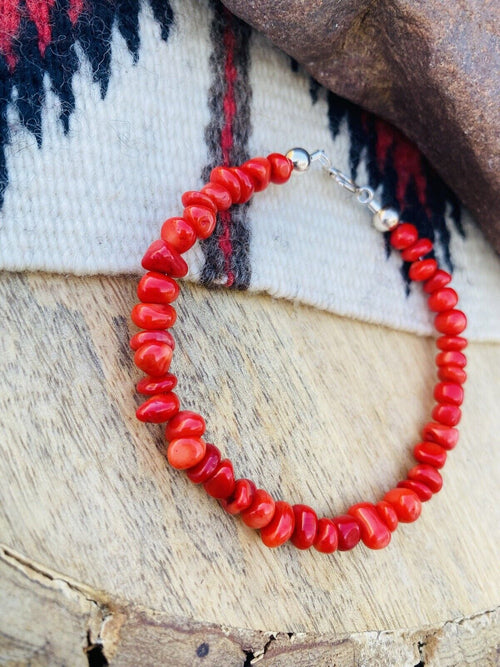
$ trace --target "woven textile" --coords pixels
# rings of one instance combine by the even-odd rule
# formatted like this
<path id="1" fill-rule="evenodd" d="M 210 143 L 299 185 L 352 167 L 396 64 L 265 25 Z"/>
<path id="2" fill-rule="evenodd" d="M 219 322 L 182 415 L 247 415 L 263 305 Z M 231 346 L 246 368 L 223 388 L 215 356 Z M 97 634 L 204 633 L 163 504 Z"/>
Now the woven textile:
<path id="1" fill-rule="evenodd" d="M 384 203 L 398 207 L 404 217 L 435 241 L 436 255 L 454 274 L 454 281 L 470 321 L 469 338 L 500 340 L 500 262 L 470 218 L 413 145 L 390 126 L 321 88 L 293 61 L 231 15 L 217 2 L 186 0 L 129 1 L 83 0 L 33 2 L 14 0 L 4 4 L 0 21 L 1 98 L 0 103 L 0 267 L 9 270 L 41 270 L 82 274 L 139 272 L 143 251 L 157 237 L 163 218 L 181 214 L 180 193 L 202 186 L 215 164 L 238 164 L 250 157 L 301 145 L 310 150 L 325 148 L 336 166 L 376 189 Z M 292 176 L 291 184 L 271 187 L 243 207 L 235 207 L 219 217 L 215 236 L 189 251 L 190 279 L 209 285 L 264 291 L 353 317 L 423 334 L 432 332 L 431 319 L 419 290 L 407 283 L 407 266 L 389 248 L 385 237 L 370 227 L 370 215 L 322 173 Z"/>

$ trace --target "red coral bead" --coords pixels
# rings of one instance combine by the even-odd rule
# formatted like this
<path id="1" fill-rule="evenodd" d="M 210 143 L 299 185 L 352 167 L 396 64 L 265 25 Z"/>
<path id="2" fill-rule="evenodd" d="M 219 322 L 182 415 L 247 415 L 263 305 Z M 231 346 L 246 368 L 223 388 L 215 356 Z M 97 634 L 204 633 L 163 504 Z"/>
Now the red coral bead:
<path id="1" fill-rule="evenodd" d="M 438 367 L 450 365 L 454 365 L 464 369 L 467 363 L 467 358 L 463 353 L 458 351 L 449 350 L 438 353 L 436 357 L 436 364 Z"/>
<path id="2" fill-rule="evenodd" d="M 437 402 L 448 403 L 458 406 L 462 404 L 464 396 L 464 391 L 461 385 L 459 384 L 448 382 L 441 382 L 436 385 L 434 389 L 434 396 Z"/>
<path id="3" fill-rule="evenodd" d="M 173 390 L 177 384 L 177 379 L 175 375 L 168 373 L 165 376 L 159 377 L 146 376 L 137 383 L 136 388 L 139 393 L 147 395 L 154 395 L 160 393 L 167 393 Z"/>
<path id="4" fill-rule="evenodd" d="M 168 423 L 166 428 L 165 435 L 167 441 L 182 437 L 201 437 L 205 432 L 206 426 L 204 418 L 200 415 L 191 411 L 184 410 L 178 412 Z"/>
<path id="5" fill-rule="evenodd" d="M 295 528 L 291 540 L 295 547 L 302 550 L 310 548 L 313 544 L 315 540 L 318 521 L 317 515 L 311 507 L 303 504 L 296 504 L 292 506 L 295 519 Z"/>
<path id="6" fill-rule="evenodd" d="M 293 169 L 293 164 L 290 159 L 283 155 L 278 153 L 271 153 L 267 158 L 271 166 L 271 174 L 270 179 L 272 183 L 279 184 L 283 184 L 288 181 Z"/>
<path id="7" fill-rule="evenodd" d="M 407 480 L 409 479 L 398 482 L 397 487 L 400 488 L 405 488 L 410 490 L 417 494 L 418 497 L 421 502 L 425 502 L 431 499 L 433 494 L 429 487 L 422 483 L 414 480 Z"/>
<path id="8" fill-rule="evenodd" d="M 154 395 L 139 406 L 136 412 L 137 419 L 144 422 L 161 423 L 168 421 L 179 409 L 180 405 L 178 397 L 173 392 L 163 394 L 158 394 Z"/>
<path id="9" fill-rule="evenodd" d="M 135 352 L 134 359 L 136 366 L 146 373 L 154 377 L 159 377 L 166 374 L 170 366 L 173 353 L 172 348 L 164 343 L 153 343 L 147 343 L 142 346 Z"/>
<path id="10" fill-rule="evenodd" d="M 438 338 L 436 342 L 438 348 L 444 351 L 460 351 L 467 347 L 468 342 L 467 339 L 459 336 L 449 336 L 445 335 Z"/>
<path id="11" fill-rule="evenodd" d="M 219 184 L 213 183 L 209 183 L 201 188 L 202 193 L 210 197 L 213 201 L 218 211 L 223 211 L 229 209 L 233 202 L 231 195 L 228 189 Z"/>
<path id="12" fill-rule="evenodd" d="M 431 415 L 433 420 L 445 425 L 450 426 L 456 426 L 460 422 L 461 418 L 461 412 L 460 408 L 455 405 L 447 404 L 442 404 L 440 403 L 433 408 Z"/>
<path id="13" fill-rule="evenodd" d="M 283 501 L 278 501 L 275 505 L 275 510 L 271 521 L 261 529 L 260 533 L 262 541 L 267 547 L 272 548 L 280 546 L 288 540 L 293 534 L 295 522 L 294 513 L 292 507 L 287 503 Z"/>
<path id="14" fill-rule="evenodd" d="M 171 333 L 167 331 L 157 330 L 152 330 L 148 331 L 143 331 L 139 332 L 132 337 L 130 341 L 130 346 L 132 350 L 136 350 L 143 345 L 150 342 L 164 343 L 170 346 L 174 351 L 175 347 L 175 341 Z"/>
<path id="15" fill-rule="evenodd" d="M 332 553 L 336 551 L 338 546 L 338 531 L 336 526 L 331 519 L 325 518 L 321 518 L 318 520 L 316 536 L 313 545 L 316 550 L 322 553 Z"/>
<path id="16" fill-rule="evenodd" d="M 410 262 L 414 262 L 432 251 L 433 245 L 429 239 L 425 238 L 420 238 L 413 244 L 401 252 L 401 256 L 404 261 Z"/>
<path id="17" fill-rule="evenodd" d="M 439 471 L 431 465 L 425 464 L 418 464 L 409 471 L 407 477 L 411 480 L 425 484 L 434 494 L 441 490 L 443 483 L 442 477 Z"/>
<path id="18" fill-rule="evenodd" d="M 241 517 L 244 523 L 251 528 L 257 529 L 262 528 L 270 522 L 273 516 L 275 509 L 275 502 L 269 494 L 264 489 L 256 489 L 253 500 L 249 508 L 241 512 Z"/>
<path id="19" fill-rule="evenodd" d="M 415 492 L 404 488 L 394 488 L 385 494 L 383 500 L 390 503 L 394 507 L 399 521 L 403 523 L 409 523 L 415 521 L 420 515 L 422 507 L 420 500 Z"/>
<path id="20" fill-rule="evenodd" d="M 162 239 L 158 239 L 151 244 L 142 259 L 142 265 L 144 269 L 152 271 L 157 271 L 165 273 L 173 277 L 184 277 L 188 272 L 188 265 L 175 249 Z"/>
<path id="21" fill-rule="evenodd" d="M 175 280 L 158 272 L 147 272 L 141 279 L 138 285 L 137 291 L 137 295 L 140 301 L 148 303 L 170 303 L 176 300 L 179 293 L 179 286 Z"/>
<path id="22" fill-rule="evenodd" d="M 181 217 L 173 217 L 167 219 L 163 224 L 161 230 L 161 238 L 179 253 L 183 253 L 190 249 L 195 244 L 197 237 L 194 227 L 185 219 Z"/>
<path id="23" fill-rule="evenodd" d="M 451 309 L 453 310 L 444 311 L 437 314 L 434 321 L 434 325 L 437 330 L 438 331 L 445 334 L 454 335 L 458 334 L 465 330 L 467 323 L 467 319 L 464 313 L 459 310 Z"/>
<path id="24" fill-rule="evenodd" d="M 249 160 L 241 165 L 241 169 L 249 175 L 253 182 L 255 193 L 264 190 L 269 185 L 271 174 L 271 165 L 268 159 L 263 157 L 257 157 Z"/>
<path id="25" fill-rule="evenodd" d="M 428 280 L 424 283 L 423 288 L 424 292 L 430 294 L 435 291 L 444 287 L 452 281 L 452 276 L 447 272 L 439 268 L 434 275 Z"/>
<path id="26" fill-rule="evenodd" d="M 167 459 L 172 467 L 183 470 L 191 468 L 200 462 L 205 456 L 207 444 L 202 439 L 198 438 L 180 438 L 170 442 L 167 449 Z"/>
<path id="27" fill-rule="evenodd" d="M 393 506 L 389 503 L 385 501 L 379 501 L 376 505 L 377 511 L 391 532 L 392 532 L 397 528 L 398 524 L 398 518 L 395 510 Z"/>
<path id="28" fill-rule="evenodd" d="M 436 272 L 437 268 L 437 263 L 435 259 L 429 258 L 430 259 L 418 260 L 412 263 L 409 269 L 409 278 L 414 281 L 424 281 L 428 279 Z"/>
<path id="29" fill-rule="evenodd" d="M 458 302 L 458 296 L 455 290 L 446 287 L 435 291 L 429 296 L 428 303 L 429 308 L 431 311 L 438 312 L 449 310 L 454 308 Z"/>
<path id="30" fill-rule="evenodd" d="M 333 518 L 332 520 L 336 526 L 338 533 L 338 549 L 341 551 L 346 551 L 355 547 L 361 539 L 361 530 L 358 521 L 350 515 L 346 514 L 347 515 L 340 515 Z"/>
<path id="31" fill-rule="evenodd" d="M 234 489 L 231 495 L 226 499 L 221 499 L 221 504 L 225 511 L 232 515 L 236 515 L 249 508 L 252 503 L 256 489 L 255 485 L 251 480 L 243 478 L 236 480 Z"/>
<path id="32" fill-rule="evenodd" d="M 187 207 L 193 205 L 198 205 L 203 206 L 210 209 L 215 215 L 217 212 L 217 207 L 214 201 L 207 195 L 201 192 L 197 191 L 186 191 L 182 196 L 181 200 L 184 207 Z"/>
<path id="33" fill-rule="evenodd" d="M 429 464 L 436 468 L 441 468 L 445 465 L 447 457 L 447 453 L 445 449 L 436 443 L 432 442 L 420 442 L 415 445 L 413 452 L 415 458 L 422 463 Z"/>
<path id="34" fill-rule="evenodd" d="M 230 168 L 222 166 L 218 166 L 211 171 L 210 178 L 210 182 L 219 184 L 226 188 L 230 193 L 233 202 L 239 201 L 241 194 L 241 187 L 240 182 L 236 175 L 232 172 Z"/>
<path id="35" fill-rule="evenodd" d="M 193 205 L 185 208 L 183 212 L 183 216 L 194 229 L 198 237 L 204 239 L 209 237 L 214 231 L 216 223 L 216 215 L 211 210 L 206 207 L 197 205 Z"/>
<path id="36" fill-rule="evenodd" d="M 238 179 L 240 184 L 240 188 L 241 192 L 238 200 L 234 201 L 235 204 L 239 204 L 247 202 L 250 199 L 254 192 L 254 186 L 253 182 L 248 173 L 244 172 L 241 168 L 237 167 L 230 167 L 231 171 Z"/>
<path id="37" fill-rule="evenodd" d="M 205 483 L 210 479 L 217 469 L 221 460 L 221 454 L 218 448 L 214 445 L 210 443 L 207 443 L 203 458 L 195 465 L 187 469 L 187 475 L 191 482 L 198 484 Z"/>
<path id="38" fill-rule="evenodd" d="M 459 433 L 457 429 L 435 422 L 429 422 L 424 427 L 422 433 L 423 440 L 434 442 L 442 446 L 444 449 L 449 450 L 453 449 L 456 445 L 458 441 Z"/>
<path id="39" fill-rule="evenodd" d="M 146 329 L 163 329 L 172 327 L 176 320 L 176 312 L 173 307 L 167 304 L 141 303 L 135 305 L 131 312 L 131 319 L 138 327 Z"/>
<path id="40" fill-rule="evenodd" d="M 223 499 L 227 498 L 233 493 L 235 485 L 235 480 L 232 462 L 228 459 L 222 459 L 212 475 L 204 484 L 205 491 L 211 496 L 218 499 Z"/>
<path id="41" fill-rule="evenodd" d="M 375 506 L 369 503 L 359 503 L 349 508 L 348 513 L 358 521 L 361 533 L 361 539 L 368 548 L 375 549 L 380 549 L 386 547 L 389 543 L 391 539 L 391 532 L 386 524 L 381 518 Z"/>
<path id="42" fill-rule="evenodd" d="M 463 369 L 456 365 L 448 365 L 446 366 L 440 366 L 438 369 L 438 378 L 443 381 L 449 381 L 457 383 L 462 384 L 466 381 L 467 377 L 466 373 Z"/>
<path id="43" fill-rule="evenodd" d="M 390 242 L 393 247 L 398 250 L 403 250 L 414 244 L 418 238 L 418 230 L 414 225 L 407 223 L 401 223 L 390 233 Z"/>

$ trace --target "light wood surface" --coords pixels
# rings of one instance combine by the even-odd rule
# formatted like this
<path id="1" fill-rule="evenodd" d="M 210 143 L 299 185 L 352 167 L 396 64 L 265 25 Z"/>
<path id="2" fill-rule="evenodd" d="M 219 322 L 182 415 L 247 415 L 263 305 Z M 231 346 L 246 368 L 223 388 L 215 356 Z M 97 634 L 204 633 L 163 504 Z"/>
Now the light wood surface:
<path id="1" fill-rule="evenodd" d="M 286 546 L 273 551 L 263 547 L 257 533 L 223 512 L 216 502 L 165 463 L 162 427 L 135 421 L 137 374 L 127 342 L 134 329 L 127 316 L 135 300 L 136 278 L 89 278 L 7 273 L 0 276 L 0 403 L 2 430 L 0 535 L 3 548 L 1 585 L 0 652 L 5 664 L 88 664 L 84 648 L 101 640 L 110 665 L 151 664 L 192 665 L 243 665 L 261 657 L 262 664 L 283 665 L 383 664 L 416 665 L 494 664 L 498 634 L 499 572 L 498 449 L 500 345 L 471 344 L 460 446 L 448 456 L 443 491 L 426 504 L 418 523 L 399 527 L 388 549 L 378 552 L 359 547 L 352 552 L 327 556 Z M 208 420 L 207 438 L 233 459 L 237 475 L 250 477 L 278 498 L 311 504 L 322 514 L 340 513 L 359 500 L 377 501 L 413 465 L 411 450 L 432 407 L 434 342 L 263 296 L 185 287 L 178 303 L 177 348 L 172 369 L 178 376 L 182 407 L 199 410 Z M 195 652 L 204 642 L 211 650 L 202 657 Z"/>

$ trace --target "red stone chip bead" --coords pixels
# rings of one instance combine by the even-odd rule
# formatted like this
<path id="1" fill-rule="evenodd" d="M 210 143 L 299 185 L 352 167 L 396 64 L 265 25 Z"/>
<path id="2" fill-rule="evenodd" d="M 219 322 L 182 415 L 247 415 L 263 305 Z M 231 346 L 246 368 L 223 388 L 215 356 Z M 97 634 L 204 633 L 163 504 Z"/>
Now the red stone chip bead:
<path id="1" fill-rule="evenodd" d="M 318 522 L 317 516 L 314 510 L 309 506 L 302 504 L 296 504 L 292 507 L 295 519 L 295 528 L 291 540 L 294 546 L 302 550 L 310 548 L 313 544 L 315 540 Z"/>
<path id="2" fill-rule="evenodd" d="M 442 447 L 436 443 L 432 442 L 420 442 L 415 445 L 413 452 L 415 459 L 420 462 L 431 465 L 435 468 L 441 468 L 445 465 L 447 457 L 447 451 Z"/>
<path id="3" fill-rule="evenodd" d="M 447 287 L 435 291 L 430 295 L 428 301 L 429 309 L 435 312 L 439 312 L 453 309 L 458 304 L 458 296 L 455 290 Z"/>
<path id="4" fill-rule="evenodd" d="M 159 423 L 163 423 L 169 420 L 179 409 L 179 399 L 173 392 L 163 394 L 158 394 L 154 395 L 139 406 L 136 412 L 137 419 L 144 422 Z"/>
<path id="5" fill-rule="evenodd" d="M 453 277 L 447 272 L 439 268 L 430 279 L 425 282 L 423 286 L 424 292 L 430 294 L 437 290 L 441 289 L 450 283 Z"/>
<path id="6" fill-rule="evenodd" d="M 275 509 L 275 502 L 269 494 L 264 489 L 256 489 L 251 505 L 245 510 L 241 512 L 241 517 L 244 523 L 251 528 L 260 529 L 267 525 L 272 519 Z"/>
<path id="7" fill-rule="evenodd" d="M 425 502 L 431 499 L 433 494 L 429 487 L 422 483 L 421 482 L 409 479 L 408 479 L 398 482 L 397 487 L 409 489 L 416 493 L 418 497 L 421 502 Z"/>
<path id="8" fill-rule="evenodd" d="M 226 512 L 232 515 L 236 515 L 249 508 L 252 503 L 255 494 L 256 488 L 255 484 L 251 480 L 243 478 L 236 480 L 234 489 L 231 495 L 227 499 L 223 499 L 220 501 L 222 506 Z"/>
<path id="9" fill-rule="evenodd" d="M 183 470 L 191 468 L 199 463 L 205 456 L 207 444 L 200 438 L 181 438 L 172 441 L 168 444 L 167 453 L 167 458 L 171 466 L 177 469 Z"/>
<path id="10" fill-rule="evenodd" d="M 249 175 L 253 183 L 255 192 L 262 191 L 269 186 L 271 175 L 271 165 L 268 159 L 263 157 L 256 157 L 245 162 L 240 168 Z"/>
<path id="11" fill-rule="evenodd" d="M 438 367 L 438 378 L 443 381 L 448 381 L 457 383 L 462 384 L 466 381 L 467 375 L 464 369 L 456 365 L 447 365 Z"/>
<path id="12" fill-rule="evenodd" d="M 437 268 L 437 263 L 435 259 L 429 258 L 430 259 L 418 260 L 411 264 L 409 270 L 409 278 L 414 281 L 420 282 L 428 279 L 436 272 Z"/>
<path id="13" fill-rule="evenodd" d="M 374 549 L 381 549 L 388 545 L 391 539 L 391 532 L 386 524 L 380 516 L 375 506 L 369 503 L 359 503 L 349 508 L 348 513 L 356 519 L 359 524 L 362 542 L 369 548 Z"/>
<path id="14" fill-rule="evenodd" d="M 158 377 L 148 376 L 144 377 L 137 383 L 136 388 L 139 394 L 152 395 L 171 392 L 177 386 L 177 379 L 175 375 L 168 373 L 164 376 Z"/>
<path id="15" fill-rule="evenodd" d="M 331 519 L 325 518 L 320 518 L 318 521 L 316 535 L 313 545 L 318 552 L 325 553 L 332 553 L 336 551 L 338 547 L 338 530 L 335 524 Z"/>
<path id="16" fill-rule="evenodd" d="M 235 479 L 233 466 L 230 460 L 226 458 L 221 461 L 213 474 L 204 484 L 205 491 L 211 496 L 218 499 L 223 499 L 227 498 L 233 493 L 235 486 Z"/>
<path id="17" fill-rule="evenodd" d="M 181 200 L 184 207 L 187 207 L 193 205 L 198 205 L 203 206 L 210 209 L 215 215 L 217 212 L 217 207 L 214 201 L 208 195 L 198 191 L 187 191 L 182 195 Z"/>
<path id="18" fill-rule="evenodd" d="M 433 420 L 442 424 L 449 426 L 456 426 L 460 422 L 461 418 L 461 410 L 456 405 L 446 404 L 437 404 L 433 409 L 431 415 Z"/>
<path id="19" fill-rule="evenodd" d="M 175 341 L 171 333 L 167 331 L 157 330 L 151 330 L 149 331 L 140 331 L 131 338 L 130 342 L 130 346 L 132 350 L 136 351 L 143 345 L 151 342 L 164 343 L 170 346 L 174 351 L 175 347 Z"/>
<path id="20" fill-rule="evenodd" d="M 229 192 L 231 196 L 232 202 L 236 202 L 240 200 L 241 194 L 241 185 L 238 178 L 230 168 L 221 166 L 215 168 L 211 171 L 210 178 L 210 182 L 219 184 L 226 188 Z"/>
<path id="21" fill-rule="evenodd" d="M 394 508 L 391 504 L 386 501 L 379 501 L 376 505 L 377 511 L 391 532 L 394 532 L 398 525 L 398 518 L 396 512 Z"/>
<path id="22" fill-rule="evenodd" d="M 183 217 L 193 228 L 199 238 L 204 239 L 208 238 L 214 231 L 216 223 L 216 216 L 213 211 L 206 207 L 198 205 L 192 205 L 185 208 L 183 212 Z"/>
<path id="23" fill-rule="evenodd" d="M 141 303 L 135 305 L 131 313 L 131 319 L 138 327 L 146 329 L 163 329 L 172 327 L 176 320 L 176 312 L 172 306 L 167 304 Z"/>
<path id="24" fill-rule="evenodd" d="M 168 243 L 162 239 L 158 239 L 151 244 L 143 257 L 142 262 L 143 268 L 150 271 L 162 272 L 174 278 L 184 277 L 188 272 L 188 265 L 177 251 Z"/>
<path id="25" fill-rule="evenodd" d="M 436 342 L 437 346 L 440 350 L 447 351 L 460 351 L 467 347 L 468 342 L 467 339 L 459 336 L 449 336 L 445 335 L 438 338 Z"/>
<path id="26" fill-rule="evenodd" d="M 240 195 L 239 199 L 234 201 L 235 205 L 236 204 L 246 203 L 252 196 L 254 192 L 254 184 L 249 174 L 244 171 L 240 168 L 232 167 L 231 172 L 237 177 L 240 184 Z"/>
<path id="27" fill-rule="evenodd" d="M 444 334 L 453 335 L 459 334 L 464 331 L 467 325 L 467 319 L 464 313 L 459 310 L 453 309 L 438 313 L 434 321 L 434 325 L 436 330 Z"/>
<path id="28" fill-rule="evenodd" d="M 429 239 L 423 238 L 419 238 L 416 242 L 401 252 L 401 256 L 404 261 L 410 262 L 414 262 L 419 259 L 425 256 L 431 252 L 433 247 L 432 243 Z"/>
<path id="29" fill-rule="evenodd" d="M 197 234 L 192 224 L 182 217 L 172 217 L 165 221 L 161 229 L 161 238 L 179 253 L 183 253 L 190 249 L 195 243 L 197 239 Z"/>
<path id="30" fill-rule="evenodd" d="M 148 272 L 142 278 L 139 283 L 137 290 L 137 295 L 140 301 L 148 303 L 154 303 L 167 304 L 176 300 L 179 293 L 179 286 L 175 280 L 158 272 Z"/>
<path id="31" fill-rule="evenodd" d="M 441 490 L 443 483 L 442 477 L 439 471 L 431 465 L 421 463 L 412 468 L 408 473 L 407 478 L 424 484 L 429 487 L 433 494 Z"/>
<path id="32" fill-rule="evenodd" d="M 407 223 L 401 223 L 390 233 L 390 242 L 393 247 L 398 250 L 403 250 L 413 245 L 418 240 L 418 230 L 414 225 Z"/>
<path id="33" fill-rule="evenodd" d="M 464 391 L 460 384 L 448 382 L 441 382 L 436 385 L 434 389 L 434 397 L 438 402 L 448 403 L 459 406 L 463 403 Z"/>
<path id="34" fill-rule="evenodd" d="M 438 353 L 436 357 L 436 365 L 439 367 L 443 366 L 454 365 L 463 368 L 467 365 L 467 360 L 464 354 L 459 351 L 448 350 Z"/>
<path id="35" fill-rule="evenodd" d="M 146 373 L 152 376 L 160 377 L 166 374 L 169 369 L 171 363 L 173 352 L 172 348 L 168 345 L 164 343 L 158 343 L 152 342 L 143 344 L 135 353 L 134 358 L 135 365 Z"/>
<path id="36" fill-rule="evenodd" d="M 348 514 L 336 516 L 332 519 L 338 531 L 338 551 L 345 551 L 350 550 L 358 544 L 361 538 L 361 531 L 358 519 Z"/>
<path id="37" fill-rule="evenodd" d="M 403 523 L 407 523 L 414 522 L 420 516 L 421 510 L 421 502 L 416 493 L 408 489 L 402 488 L 394 488 L 385 494 L 383 499 L 394 507 L 399 521 Z"/>
<path id="38" fill-rule="evenodd" d="M 216 183 L 209 183 L 201 188 L 201 192 L 211 198 L 215 205 L 218 211 L 224 211 L 230 208 L 233 203 L 233 200 L 228 189 L 221 185 Z"/>
<path id="39" fill-rule="evenodd" d="M 182 437 L 201 437 L 205 432 L 206 426 L 204 418 L 200 415 L 191 411 L 184 410 L 178 412 L 168 423 L 166 428 L 165 435 L 167 441 Z"/>
<path id="40" fill-rule="evenodd" d="M 459 433 L 457 429 L 435 422 L 428 422 L 424 427 L 422 433 L 423 440 L 434 442 L 442 446 L 444 449 L 449 450 L 453 449 L 456 445 L 458 441 Z"/>
<path id="41" fill-rule="evenodd" d="M 221 461 L 221 454 L 219 449 L 214 445 L 210 443 L 207 443 L 204 455 L 196 464 L 186 470 L 187 475 L 191 482 L 198 484 L 204 483 L 208 481 L 216 471 Z M 192 438 L 195 436 L 189 436 Z"/>
<path id="42" fill-rule="evenodd" d="M 278 153 L 273 153 L 267 156 L 271 169 L 270 182 L 277 184 L 283 184 L 289 180 L 293 169 L 293 165 L 290 159 L 283 155 Z"/>
<path id="43" fill-rule="evenodd" d="M 267 547 L 274 548 L 280 546 L 284 543 L 289 540 L 292 535 L 294 530 L 295 520 L 293 509 L 289 504 L 283 501 L 278 501 L 275 505 L 275 510 L 271 521 L 265 526 L 260 531 L 262 541 Z"/>

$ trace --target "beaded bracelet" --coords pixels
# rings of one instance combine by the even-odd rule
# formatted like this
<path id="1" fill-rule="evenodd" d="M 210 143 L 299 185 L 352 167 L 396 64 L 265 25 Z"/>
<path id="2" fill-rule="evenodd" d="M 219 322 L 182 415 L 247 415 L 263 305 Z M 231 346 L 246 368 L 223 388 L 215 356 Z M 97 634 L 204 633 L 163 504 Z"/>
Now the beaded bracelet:
<path id="1" fill-rule="evenodd" d="M 277 153 L 249 160 L 239 167 L 218 166 L 212 170 L 209 182 L 198 191 L 187 191 L 182 197 L 183 215 L 166 219 L 161 229 L 161 238 L 153 242 L 143 257 L 142 266 L 148 271 L 140 281 L 137 292 L 140 303 L 134 306 L 131 315 L 132 321 L 143 330 L 133 336 L 130 343 L 136 365 L 147 374 L 137 385 L 138 392 L 150 397 L 137 409 L 137 418 L 144 422 L 166 423 L 167 457 L 171 467 L 185 471 L 193 483 L 202 484 L 207 493 L 218 500 L 227 513 L 240 516 L 247 526 L 260 530 L 261 539 L 267 547 L 276 547 L 289 540 L 299 549 L 314 548 L 322 553 L 350 550 L 361 540 L 368 548 L 377 549 L 387 546 L 399 522 L 411 523 L 420 516 L 422 505 L 441 489 L 443 481 L 439 470 L 445 463 L 447 454 L 457 443 L 463 393 L 466 339 L 460 336 L 466 326 L 466 315 L 455 307 L 458 300 L 457 292 L 448 286 L 452 276 L 440 268 L 432 256 L 433 244 L 428 238 L 419 238 L 416 226 L 400 221 L 396 212 L 377 203 L 372 188 L 359 186 L 332 165 L 323 151 L 308 152 L 296 147 L 283 156 Z M 379 231 L 388 232 L 391 246 L 400 251 L 402 259 L 409 264 L 409 279 L 423 283 L 430 310 L 436 312 L 434 326 L 441 335 L 437 340 L 438 353 L 436 359 L 439 382 L 433 390 L 437 403 L 432 412 L 432 420 L 423 426 L 422 439 L 412 450 L 417 463 L 400 482 L 376 503 L 361 502 L 350 507 L 345 514 L 331 518 L 319 518 L 310 506 L 274 500 L 269 493 L 246 478 L 235 479 L 232 462 L 227 458 L 222 459 L 219 449 L 203 439 L 206 426 L 202 416 L 189 410 L 180 410 L 180 402 L 173 390 L 177 383 L 176 377 L 168 372 L 175 345 L 173 337 L 167 330 L 175 324 L 176 314 L 172 304 L 179 294 L 177 279 L 187 275 L 188 267 L 181 255 L 193 246 L 198 239 L 206 239 L 213 233 L 218 212 L 248 201 L 254 193 L 264 190 L 270 183 L 282 184 L 288 181 L 293 170 L 304 173 L 317 160 L 332 178 L 372 211 L 374 224 Z"/>

